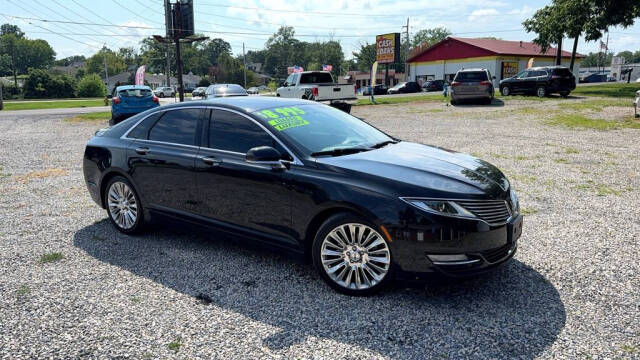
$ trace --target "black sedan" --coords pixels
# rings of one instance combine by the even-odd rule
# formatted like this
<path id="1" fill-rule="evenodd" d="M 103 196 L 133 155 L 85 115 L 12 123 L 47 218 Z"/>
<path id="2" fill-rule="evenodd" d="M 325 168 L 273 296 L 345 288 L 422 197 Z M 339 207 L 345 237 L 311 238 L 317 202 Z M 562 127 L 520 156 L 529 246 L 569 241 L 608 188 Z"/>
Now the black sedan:
<path id="1" fill-rule="evenodd" d="M 308 256 L 323 279 L 337 291 L 354 295 L 368 294 L 378 291 L 395 276 L 414 278 L 432 274 L 461 277 L 477 274 L 499 266 L 514 255 L 522 227 L 517 197 L 506 178 L 495 166 L 471 156 L 435 147 L 395 139 L 357 118 L 328 106 L 304 100 L 260 97 L 233 97 L 169 105 L 144 112 L 107 129 L 99 130 L 87 145 L 84 157 L 84 176 L 91 198 L 106 210 L 113 225 L 123 233 L 140 232 L 154 218 L 167 217 L 204 225 L 214 231 L 259 243 L 286 253 Z"/>
<path id="2" fill-rule="evenodd" d="M 403 82 L 399 83 L 393 87 L 389 88 L 387 93 L 390 94 L 411 93 L 415 93 L 423 91 L 422 90 L 421 86 L 416 82 Z"/>

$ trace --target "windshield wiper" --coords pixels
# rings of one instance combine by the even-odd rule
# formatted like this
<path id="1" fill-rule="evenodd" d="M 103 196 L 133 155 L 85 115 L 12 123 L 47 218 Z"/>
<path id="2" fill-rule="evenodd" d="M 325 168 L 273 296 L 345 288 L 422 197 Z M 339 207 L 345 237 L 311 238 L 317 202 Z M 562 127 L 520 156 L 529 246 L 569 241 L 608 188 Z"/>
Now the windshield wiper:
<path id="1" fill-rule="evenodd" d="M 337 156 L 356 153 L 361 152 L 372 150 L 371 148 L 353 147 L 351 148 L 338 148 L 330 150 L 322 151 L 311 153 L 311 156 L 324 156 L 322 155 L 331 156 Z"/>
<path id="2" fill-rule="evenodd" d="M 398 140 L 388 140 L 376 144 L 372 146 L 371 147 L 371 148 L 376 149 L 383 147 L 389 144 L 395 144 L 399 142 Z"/>

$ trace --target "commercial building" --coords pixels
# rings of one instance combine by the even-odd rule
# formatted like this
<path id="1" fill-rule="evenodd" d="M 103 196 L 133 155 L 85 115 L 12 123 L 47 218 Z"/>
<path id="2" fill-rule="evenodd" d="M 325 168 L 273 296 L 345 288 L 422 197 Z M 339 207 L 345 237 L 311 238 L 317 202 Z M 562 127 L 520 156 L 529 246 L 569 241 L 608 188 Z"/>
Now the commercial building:
<path id="1" fill-rule="evenodd" d="M 430 47 L 418 48 L 411 51 L 408 61 L 409 65 L 409 79 L 421 83 L 426 80 L 441 79 L 451 81 L 458 70 L 465 68 L 487 68 L 495 78 L 496 85 L 499 80 L 517 75 L 521 71 L 527 68 L 527 64 L 530 59 L 534 58 L 533 66 L 546 66 L 555 65 L 556 48 L 550 48 L 542 54 L 540 46 L 530 42 L 475 38 L 448 37 Z M 574 74 L 578 80 L 580 62 L 585 56 L 577 53 L 574 66 Z M 571 54 L 567 51 L 562 51 L 562 65 L 569 67 Z"/>
<path id="2" fill-rule="evenodd" d="M 371 81 L 371 77 L 370 72 L 360 71 L 349 71 L 346 76 L 340 78 L 338 82 L 342 84 L 347 83 L 351 83 L 355 85 L 359 89 L 365 87 L 370 86 Z M 387 84 L 388 88 L 393 86 L 404 80 L 404 73 L 396 73 L 394 69 L 389 69 L 389 75 Z M 385 71 L 379 71 L 376 75 L 376 84 L 385 84 Z"/>

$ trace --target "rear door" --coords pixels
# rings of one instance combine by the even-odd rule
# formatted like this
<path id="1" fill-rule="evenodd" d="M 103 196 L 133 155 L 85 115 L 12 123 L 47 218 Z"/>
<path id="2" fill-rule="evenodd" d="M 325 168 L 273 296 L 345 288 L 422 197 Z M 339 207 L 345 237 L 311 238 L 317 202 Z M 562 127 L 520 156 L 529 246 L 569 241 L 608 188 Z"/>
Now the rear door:
<path id="1" fill-rule="evenodd" d="M 284 154 L 289 154 L 265 129 L 252 119 L 238 112 L 221 109 L 207 109 L 204 142 L 196 162 L 197 176 L 197 210 L 198 214 L 233 227 L 240 227 L 247 231 L 259 232 L 275 238 L 282 238 L 290 236 L 291 210 L 291 190 L 285 182 L 288 170 L 274 169 L 270 165 L 249 163 L 245 159 L 246 153 L 249 149 L 260 146 L 272 146 Z"/>
<path id="2" fill-rule="evenodd" d="M 196 186 L 195 177 L 195 162 L 198 152 L 199 139 L 197 135 L 200 128 L 200 120 L 203 108 L 185 108 L 165 111 L 160 114 L 153 124 L 147 124 L 148 128 L 138 134 L 130 147 L 128 152 L 130 171 L 135 183 L 143 197 L 143 201 L 147 207 L 163 210 L 193 211 L 194 190 Z"/>

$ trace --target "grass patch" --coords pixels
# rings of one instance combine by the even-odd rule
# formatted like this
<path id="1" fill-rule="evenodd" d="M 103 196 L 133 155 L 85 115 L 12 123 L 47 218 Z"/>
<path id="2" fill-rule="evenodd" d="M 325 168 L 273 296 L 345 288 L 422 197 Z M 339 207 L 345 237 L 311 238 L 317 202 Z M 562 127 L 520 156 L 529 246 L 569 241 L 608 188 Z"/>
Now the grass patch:
<path id="1" fill-rule="evenodd" d="M 575 148 L 571 147 L 567 147 L 566 149 L 565 147 L 565 153 L 568 154 L 578 154 L 579 152 L 579 150 Z"/>
<path id="2" fill-rule="evenodd" d="M 12 176 L 10 175 L 12 174 L 8 173 L 3 172 L 3 168 L 4 167 L 0 166 L 0 178 Z"/>
<path id="3" fill-rule="evenodd" d="M 142 301 L 140 297 L 132 297 L 131 300 L 134 304 L 138 304 Z"/>
<path id="4" fill-rule="evenodd" d="M 533 95 L 529 96 L 525 95 L 514 95 L 504 96 L 497 92 L 495 96 L 496 99 L 500 99 L 504 101 L 519 100 L 536 101 L 540 102 L 543 101 L 556 100 L 559 98 L 557 97 L 540 97 Z M 538 109 L 538 114 L 541 110 Z"/>
<path id="5" fill-rule="evenodd" d="M 564 109 L 569 109 L 577 111 L 591 110 L 594 111 L 602 111 L 606 107 L 627 107 L 631 106 L 631 101 L 622 99 L 596 99 L 577 102 L 567 102 L 558 104 L 558 106 Z"/>
<path id="6" fill-rule="evenodd" d="M 537 210 L 533 208 L 521 208 L 520 211 L 521 214 L 524 215 L 532 215 L 538 213 L 538 210 Z"/>
<path id="7" fill-rule="evenodd" d="M 51 168 L 40 171 L 36 171 L 32 172 L 22 175 L 16 177 L 17 180 L 23 182 L 27 182 L 34 179 L 51 177 L 56 176 L 64 176 L 68 173 L 66 170 L 59 168 Z"/>
<path id="8" fill-rule="evenodd" d="M 517 112 L 524 115 L 539 115 L 544 111 L 540 109 L 532 107 L 525 107 L 518 109 Z"/>
<path id="9" fill-rule="evenodd" d="M 536 180 L 537 182 L 537 177 L 533 176 L 523 175 L 512 174 L 514 175 L 510 175 L 509 177 L 519 182 L 526 183 L 534 183 Z"/>
<path id="10" fill-rule="evenodd" d="M 628 84 L 624 83 L 606 83 L 602 84 L 589 86 L 579 86 L 571 93 L 577 95 L 591 96 L 612 97 L 618 97 L 635 98 L 635 93 L 638 89 L 638 85 L 632 83 Z"/>
<path id="11" fill-rule="evenodd" d="M 54 253 L 49 253 L 41 255 L 40 260 L 39 260 L 41 264 L 47 263 L 51 263 L 59 261 L 63 259 L 64 257 L 62 253 L 56 252 L 52 252 Z"/>
<path id="12" fill-rule="evenodd" d="M 169 350 L 171 350 L 177 352 L 183 344 L 182 344 L 180 336 L 167 345 Z"/>
<path id="13" fill-rule="evenodd" d="M 562 126 L 570 128 L 604 130 L 602 131 L 610 130 L 623 129 L 625 128 L 640 129 L 640 122 L 634 120 L 630 117 L 622 121 L 610 121 L 602 119 L 593 119 L 580 114 L 559 114 L 546 121 L 545 124 L 553 126 Z"/>
<path id="14" fill-rule="evenodd" d="M 111 116 L 111 112 L 94 112 L 96 113 L 80 114 L 73 117 L 64 119 L 65 122 L 77 123 L 80 122 L 104 122 L 108 121 Z"/>
<path id="15" fill-rule="evenodd" d="M 28 285 L 23 285 L 17 290 L 17 294 L 20 296 L 24 296 L 30 293 L 31 291 L 31 290 Z"/>
<path id="16" fill-rule="evenodd" d="M 448 98 L 441 97 L 429 95 L 420 95 L 416 96 L 393 96 L 381 98 L 377 98 L 374 104 L 371 103 L 369 98 L 363 99 L 359 99 L 354 106 L 378 105 L 393 104 L 405 103 L 422 102 L 448 102 Z"/>
<path id="17" fill-rule="evenodd" d="M 620 196 L 622 193 L 622 191 L 617 190 L 610 187 L 606 185 L 598 185 L 595 189 L 598 196 L 602 196 L 613 195 Z"/>
<path id="18" fill-rule="evenodd" d="M 88 107 L 105 106 L 104 99 L 95 99 L 93 100 L 84 100 L 50 101 L 33 101 L 11 102 L 4 104 L 4 110 L 25 110 L 46 109 L 67 108 Z"/>
<path id="19" fill-rule="evenodd" d="M 535 158 L 533 157 L 531 157 L 522 155 L 518 155 L 514 157 L 514 159 L 519 161 L 532 160 Z"/>
<path id="20" fill-rule="evenodd" d="M 566 159 L 562 158 L 557 158 L 552 160 L 554 161 L 554 162 L 562 164 L 567 164 L 570 162 Z"/>
<path id="21" fill-rule="evenodd" d="M 640 350 L 637 346 L 624 344 L 620 347 L 623 352 L 631 354 L 638 353 Z"/>

